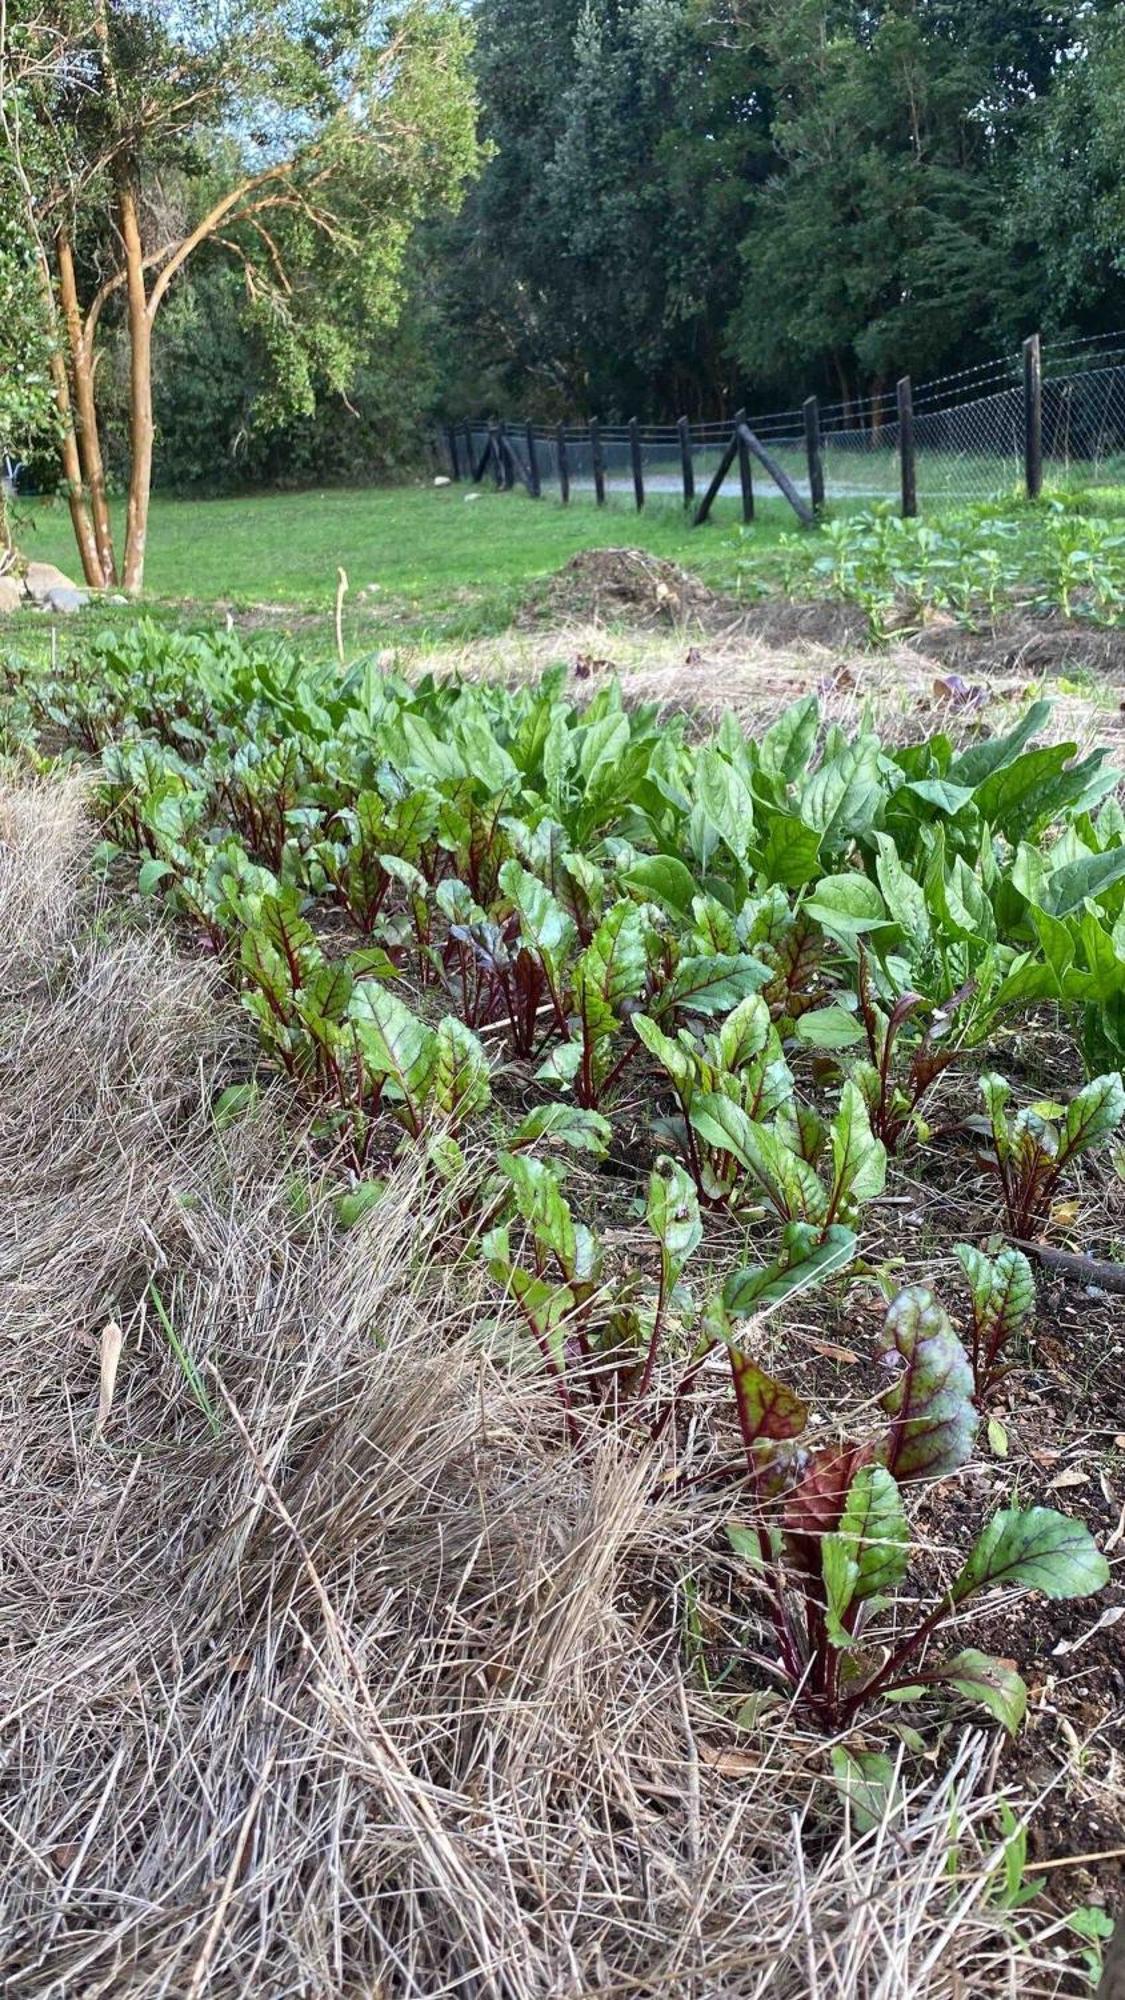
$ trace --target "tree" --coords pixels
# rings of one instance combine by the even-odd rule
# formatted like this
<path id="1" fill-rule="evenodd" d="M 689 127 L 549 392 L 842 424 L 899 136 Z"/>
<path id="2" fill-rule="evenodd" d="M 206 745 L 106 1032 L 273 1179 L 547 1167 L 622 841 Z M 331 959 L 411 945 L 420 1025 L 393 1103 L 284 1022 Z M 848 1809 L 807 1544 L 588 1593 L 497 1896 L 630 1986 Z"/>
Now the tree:
<path id="1" fill-rule="evenodd" d="M 735 351 L 747 372 L 774 383 L 831 382 L 846 403 L 863 381 L 905 371 L 928 372 L 973 358 L 975 342 L 992 340 L 997 296 L 1006 260 L 1004 222 L 1024 130 L 1082 10 L 1081 0 L 1062 7 L 1035 0 L 885 0 L 876 6 L 831 0 L 754 0 L 753 31 L 769 62 L 777 170 L 754 204 L 742 250 L 745 290 L 731 330 Z"/>
<path id="2" fill-rule="evenodd" d="M 228 257 L 241 274 L 241 311 L 272 364 L 260 414 L 311 411 L 321 384 L 344 392 L 374 326 L 393 324 L 401 304 L 403 265 L 417 220 L 442 203 L 455 203 L 476 161 L 469 30 L 453 0 L 412 0 L 393 18 L 348 0 L 245 0 L 239 9 L 214 12 L 199 0 L 52 0 L 11 0 L 2 28 L 3 134 L 36 263 L 43 328 L 53 347 L 53 385 L 64 475 L 85 577 L 99 587 L 118 579 L 99 421 L 98 348 L 105 321 L 124 325 L 129 357 L 129 480 L 121 580 L 130 593 L 142 587 L 153 460 L 153 340 L 163 306 L 200 250 Z"/>
<path id="3" fill-rule="evenodd" d="M 733 370 L 721 338 L 738 282 L 729 247 L 743 227 L 747 197 L 770 163 L 763 108 L 746 73 L 745 53 L 719 44 L 695 0 L 480 0 L 477 61 L 483 134 L 492 156 L 440 249 L 450 334 L 451 413 L 518 400 L 536 414 L 664 415 L 672 407 L 703 413 L 728 397 Z"/>
<path id="4" fill-rule="evenodd" d="M 1051 277 L 1043 286 L 1054 325 L 1078 325 L 1091 332 L 1119 328 L 1125 311 L 1125 19 L 1117 7 L 1087 14 L 1061 58 L 1053 90 L 1039 102 L 1019 165 L 1018 186 L 1010 218 L 1010 240 L 1015 251 L 1031 245 L 1039 271 Z"/>

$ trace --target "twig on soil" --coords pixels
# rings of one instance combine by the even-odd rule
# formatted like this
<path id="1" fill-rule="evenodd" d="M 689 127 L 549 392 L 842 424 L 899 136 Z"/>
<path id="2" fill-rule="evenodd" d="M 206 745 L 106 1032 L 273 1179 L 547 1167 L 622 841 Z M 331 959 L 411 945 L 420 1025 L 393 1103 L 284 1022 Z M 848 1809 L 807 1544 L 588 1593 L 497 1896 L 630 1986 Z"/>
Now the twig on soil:
<path id="1" fill-rule="evenodd" d="M 1037 1241 L 1017 1238 L 1012 1236 L 1005 1239 L 1025 1252 L 1034 1256 L 1046 1267 L 1075 1282 L 1096 1287 L 1103 1291 L 1117 1295 L 1125 1295 L 1125 1266 L 1092 1258 L 1086 1255 L 1060 1250 Z"/>

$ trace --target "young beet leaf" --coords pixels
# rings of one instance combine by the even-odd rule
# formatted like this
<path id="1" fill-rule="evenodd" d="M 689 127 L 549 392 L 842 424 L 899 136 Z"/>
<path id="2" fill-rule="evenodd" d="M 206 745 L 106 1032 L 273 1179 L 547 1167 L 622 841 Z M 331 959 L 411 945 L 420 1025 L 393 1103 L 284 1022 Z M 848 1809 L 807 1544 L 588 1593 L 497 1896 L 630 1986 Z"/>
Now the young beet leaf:
<path id="1" fill-rule="evenodd" d="M 1011 1235 L 1018 1242 L 1027 1242 L 1047 1225 L 1055 1192 L 1067 1163 L 1115 1133 L 1125 1115 L 1125 1088 L 1120 1073 L 1112 1072 L 1089 1082 L 1066 1106 L 1031 1105 L 1012 1116 L 1009 1111 L 1010 1085 L 1000 1075 L 985 1075 L 980 1084 L 987 1110 L 994 1150 L 992 1163 L 1000 1182 Z"/>
<path id="2" fill-rule="evenodd" d="M 943 1477 L 966 1461 L 971 1452 L 978 1420 L 972 1400 L 974 1386 L 971 1368 L 947 1315 L 928 1288 L 911 1287 L 901 1292 L 889 1308 L 875 1351 L 885 1366 L 895 1369 L 894 1385 L 879 1399 L 891 1422 L 880 1456 L 886 1467 L 900 1482 Z"/>
<path id="3" fill-rule="evenodd" d="M 508 1180 L 516 1213 L 525 1226 L 532 1263 L 528 1267 L 515 1261 L 510 1224 L 490 1230 L 483 1245 L 490 1272 L 516 1302 L 556 1382 L 572 1440 L 578 1436 L 576 1413 L 583 1403 L 597 1407 L 611 1396 L 617 1401 L 645 1396 L 651 1385 L 667 1314 L 685 1265 L 702 1237 L 698 1206 L 689 1177 L 674 1162 L 664 1160 L 650 1176 L 646 1218 L 660 1249 L 660 1274 L 652 1311 L 638 1309 L 638 1283 L 627 1275 L 615 1282 L 606 1278 L 603 1246 L 586 1226 L 575 1221 L 555 1170 L 526 1154 L 501 1155 L 500 1166 Z"/>
<path id="4" fill-rule="evenodd" d="M 566 1024 L 568 1039 L 554 1050 L 537 1073 L 544 1079 L 572 1086 L 579 1105 L 595 1109 L 606 1090 L 617 1078 L 637 1047 L 631 1037 L 622 1056 L 615 1053 L 614 1043 L 626 1010 L 639 999 L 648 973 L 647 939 L 648 925 L 643 908 L 624 899 L 611 907 L 572 969 L 571 1008 Z"/>
<path id="5" fill-rule="evenodd" d="M 659 1122 L 657 1129 L 671 1137 L 684 1153 L 701 1197 L 710 1201 L 726 1201 L 739 1168 L 733 1157 L 716 1154 L 699 1140 L 690 1119 L 696 1094 L 716 1093 L 729 1097 L 752 1119 L 763 1120 L 779 1112 L 792 1096 L 793 1080 L 763 998 L 751 994 L 730 1013 L 717 1032 L 700 1038 L 684 1027 L 673 1040 L 646 1014 L 634 1014 L 632 1026 L 646 1049 L 658 1061 L 671 1082 L 680 1109 L 677 1120 Z"/>
<path id="6" fill-rule="evenodd" d="M 720 1093 L 706 1093 L 693 1100 L 689 1123 L 696 1136 L 718 1155 L 730 1205 L 737 1211 L 763 1199 L 783 1221 L 805 1221 L 818 1226 L 823 1234 L 834 1222 L 851 1222 L 862 1205 L 882 1192 L 885 1181 L 886 1153 L 882 1143 L 873 1137 L 863 1099 L 854 1083 L 845 1083 L 837 1111 L 827 1129 L 832 1170 L 825 1178 L 804 1154 L 811 1149 L 817 1160 L 824 1133 L 817 1122 L 779 1116 L 770 1124 L 754 1120 L 735 1102 Z"/>
<path id="7" fill-rule="evenodd" d="M 1021 1250 L 1008 1246 L 993 1260 L 969 1244 L 957 1244 L 955 1250 L 969 1284 L 971 1307 L 970 1351 L 977 1404 L 983 1405 L 1005 1374 L 1005 1351 L 1027 1331 L 1035 1312 L 1035 1287 L 1031 1266 Z"/>
<path id="8" fill-rule="evenodd" d="M 936 1663 L 924 1659 L 931 1636 L 977 1591 L 1000 1583 L 1023 1584 L 1056 1596 L 1081 1596 L 1100 1588 L 1108 1569 L 1083 1525 L 1044 1509 L 1004 1511 L 989 1523 L 952 1586 L 920 1621 L 868 1634 L 871 1616 L 889 1607 L 909 1565 L 911 1542 L 900 1482 L 946 1475 L 968 1459 L 976 1423 L 970 1365 L 944 1313 L 928 1291 L 912 1287 L 891 1305 L 879 1347 L 900 1369 L 897 1381 L 881 1400 L 891 1422 L 884 1438 L 863 1446 L 845 1443 L 820 1450 L 802 1464 L 796 1442 L 804 1430 L 804 1407 L 737 1350 L 732 1356 L 741 1427 L 761 1517 L 756 1528 L 731 1527 L 735 1551 L 749 1558 L 764 1587 L 781 1665 L 793 1697 L 820 1725 L 834 1732 L 848 1726 L 860 1708 L 897 1690 L 944 1685 L 981 1704 L 1010 1730 L 1017 1728 L 1027 1702 L 1022 1680 L 1011 1666 L 969 1648 Z"/>

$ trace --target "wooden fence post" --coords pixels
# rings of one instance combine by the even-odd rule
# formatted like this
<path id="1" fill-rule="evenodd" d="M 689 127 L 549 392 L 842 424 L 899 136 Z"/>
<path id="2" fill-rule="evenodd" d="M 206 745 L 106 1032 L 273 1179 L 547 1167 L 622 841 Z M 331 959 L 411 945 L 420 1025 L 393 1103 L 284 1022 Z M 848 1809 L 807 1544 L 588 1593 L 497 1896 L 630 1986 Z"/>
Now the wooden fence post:
<path id="1" fill-rule="evenodd" d="M 472 426 L 467 418 L 462 426 L 465 449 L 465 460 L 470 479 L 474 478 L 473 465 L 474 467 L 473 439 Z"/>
<path id="2" fill-rule="evenodd" d="M 912 391 L 910 376 L 905 376 L 897 382 L 897 399 L 901 485 L 901 510 L 904 518 L 916 517 L 918 511 L 917 502 L 916 467 Z"/>
<path id="3" fill-rule="evenodd" d="M 694 478 L 693 451 L 690 424 L 687 417 L 683 416 L 678 421 L 677 427 L 679 438 L 683 491 L 683 502 L 685 509 L 691 506 L 695 493 Z"/>
<path id="4" fill-rule="evenodd" d="M 643 464 L 638 422 L 636 419 L 631 419 L 628 426 L 630 454 L 635 501 L 637 511 L 641 511 L 645 503 L 645 494 L 643 472 Z"/>
<path id="5" fill-rule="evenodd" d="M 693 518 L 693 525 L 700 526 L 709 518 L 711 508 L 733 463 L 739 444 L 737 430 L 731 436 L 724 450 L 718 466 L 703 497 L 696 508 Z"/>
<path id="6" fill-rule="evenodd" d="M 754 499 L 751 456 L 744 433 L 746 426 L 746 410 L 739 410 L 734 418 L 737 443 L 743 524 L 750 524 L 754 518 Z"/>
<path id="7" fill-rule="evenodd" d="M 495 418 L 488 421 L 489 454 L 492 465 L 495 486 L 499 490 L 503 484 L 503 467 L 500 443 L 500 430 Z"/>
<path id="8" fill-rule="evenodd" d="M 1024 453 L 1026 492 L 1029 500 L 1039 499 L 1042 491 L 1042 387 L 1040 334 L 1036 333 L 1023 342 L 1024 424 Z"/>
<path id="9" fill-rule="evenodd" d="M 566 434 L 564 425 L 560 422 L 557 426 L 556 435 L 558 472 L 561 502 L 564 506 L 569 503 L 570 492 L 569 469 Z"/>
<path id="10" fill-rule="evenodd" d="M 604 505 L 606 497 L 604 461 L 602 451 L 599 421 L 591 418 L 589 425 L 589 431 L 596 502 L 600 506 Z"/>
<path id="11" fill-rule="evenodd" d="M 815 513 L 823 509 L 825 498 L 824 474 L 818 398 L 813 395 L 806 399 L 803 405 L 804 428 L 811 504 Z"/>
<path id="12" fill-rule="evenodd" d="M 501 418 L 498 429 L 498 466 L 500 473 L 500 482 L 505 490 L 509 491 L 513 489 L 515 474 L 511 455 L 508 447 L 507 422 Z"/>
<path id="13" fill-rule="evenodd" d="M 530 497 L 537 499 L 541 496 L 541 483 L 537 456 L 536 443 L 533 424 L 528 422 L 525 430 Z"/>
<path id="14" fill-rule="evenodd" d="M 810 505 L 803 499 L 791 478 L 779 461 L 761 442 L 746 423 L 739 424 L 737 436 L 741 451 L 749 457 L 756 458 L 773 480 L 804 526 L 813 526 L 816 518 Z"/>
<path id="15" fill-rule="evenodd" d="M 453 481 L 459 484 L 461 475 L 456 430 L 455 425 L 451 424 L 446 427 L 446 441 L 450 461 L 451 475 Z"/>

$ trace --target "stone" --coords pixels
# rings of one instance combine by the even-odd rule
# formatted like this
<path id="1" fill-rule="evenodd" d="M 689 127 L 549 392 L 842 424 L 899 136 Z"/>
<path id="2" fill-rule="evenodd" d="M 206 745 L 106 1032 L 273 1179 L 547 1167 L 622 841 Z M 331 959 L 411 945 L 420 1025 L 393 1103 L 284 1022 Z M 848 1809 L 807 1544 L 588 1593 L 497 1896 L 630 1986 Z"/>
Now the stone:
<path id="1" fill-rule="evenodd" d="M 45 605 L 49 593 L 56 588 L 75 592 L 79 586 L 53 564 L 33 561 L 28 563 L 24 581 L 27 593 L 33 602 L 41 606 Z"/>
<path id="2" fill-rule="evenodd" d="M 0 579 L 0 614 L 10 613 L 18 609 L 24 600 L 24 591 L 22 579 L 11 575 L 2 575 Z"/>
<path id="3" fill-rule="evenodd" d="M 56 585 L 49 590 L 42 601 L 43 609 L 56 615 L 70 615 L 85 609 L 89 603 L 89 598 L 86 592 L 72 585 Z"/>
<path id="4" fill-rule="evenodd" d="M 434 478 L 433 483 L 435 487 L 444 487 L 451 484 L 450 477 L 445 475 L 439 475 Z"/>

